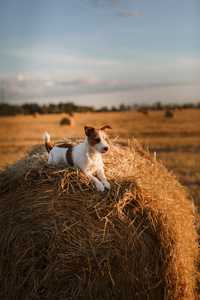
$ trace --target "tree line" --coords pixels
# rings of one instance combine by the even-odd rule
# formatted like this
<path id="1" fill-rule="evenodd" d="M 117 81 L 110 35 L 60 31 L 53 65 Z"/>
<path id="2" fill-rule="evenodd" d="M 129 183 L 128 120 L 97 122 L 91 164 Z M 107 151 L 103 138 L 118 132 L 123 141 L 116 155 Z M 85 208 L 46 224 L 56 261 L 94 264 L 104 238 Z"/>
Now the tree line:
<path id="1" fill-rule="evenodd" d="M 21 105 L 0 104 L 0 114 L 1 116 L 6 115 L 19 115 L 17 114 L 28 115 L 37 113 L 40 114 L 51 114 L 68 113 L 70 114 L 74 112 L 86 112 L 90 111 L 91 112 L 95 111 L 93 107 L 87 106 L 78 106 L 71 102 L 66 102 L 68 103 L 51 104 L 47 105 L 40 105 L 36 103 L 28 103 Z"/>
<path id="2" fill-rule="evenodd" d="M 12 105 L 4 103 L 0 103 L 0 116 L 4 116 L 23 115 L 28 115 L 32 114 L 33 115 L 37 113 L 40 114 L 52 114 L 67 113 L 71 114 L 75 112 L 82 112 L 80 113 L 89 112 L 97 112 L 118 111 L 122 111 L 135 110 L 139 111 L 148 110 L 154 110 L 173 109 L 177 108 L 179 109 L 196 108 L 200 108 L 200 103 L 196 104 L 171 105 L 165 105 L 160 102 L 157 102 L 152 105 L 139 105 L 135 104 L 131 106 L 131 105 L 120 104 L 118 107 L 113 106 L 110 110 L 106 105 L 99 109 L 96 109 L 92 106 L 83 106 L 77 105 L 72 102 L 65 102 L 67 103 L 52 104 L 44 105 L 40 105 L 36 103 L 28 103 L 21 105 Z"/>

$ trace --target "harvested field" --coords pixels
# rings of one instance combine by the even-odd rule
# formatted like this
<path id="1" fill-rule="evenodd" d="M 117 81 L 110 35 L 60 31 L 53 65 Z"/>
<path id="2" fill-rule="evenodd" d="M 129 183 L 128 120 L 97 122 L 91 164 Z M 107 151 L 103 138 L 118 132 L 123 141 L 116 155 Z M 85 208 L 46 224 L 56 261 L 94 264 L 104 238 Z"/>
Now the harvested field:
<path id="1" fill-rule="evenodd" d="M 65 117 L 69 117 L 69 114 L 45 115 L 39 115 L 36 119 L 32 116 L 0 117 L 0 168 L 7 163 L 11 164 L 25 155 L 32 146 L 43 142 L 43 135 L 47 130 L 51 136 L 52 143 L 66 138 L 79 137 L 84 137 L 83 125 L 95 126 L 99 128 L 108 123 L 113 128 L 109 135 L 114 138 L 117 136 L 125 140 L 135 138 L 145 147 L 149 148 L 152 154 L 156 151 L 157 160 L 162 161 L 169 171 L 173 171 L 183 185 L 187 187 L 187 192 L 194 201 L 196 206 L 200 207 L 200 158 L 199 154 L 200 148 L 200 109 L 188 109 L 186 110 L 176 111 L 176 118 L 165 118 L 165 111 L 152 111 L 148 115 L 138 112 L 131 111 L 127 112 L 117 112 L 74 114 L 75 126 L 71 127 L 60 126 L 60 120 Z"/>
<path id="2" fill-rule="evenodd" d="M 1 276 L 0 299 L 143 299 L 195 299 L 196 291 L 198 248 L 197 235 L 194 223 L 194 205 L 187 197 L 184 189 L 170 173 L 134 140 L 128 144 L 115 141 L 111 142 L 111 150 L 104 158 L 106 175 L 111 184 L 111 190 L 104 193 L 97 193 L 90 180 L 81 172 L 73 168 L 67 169 L 48 165 L 46 153 L 43 146 L 38 146 L 18 162 L 0 173 L 1 213 L 0 227 L 1 253 L 1 263 L 0 268 Z"/>

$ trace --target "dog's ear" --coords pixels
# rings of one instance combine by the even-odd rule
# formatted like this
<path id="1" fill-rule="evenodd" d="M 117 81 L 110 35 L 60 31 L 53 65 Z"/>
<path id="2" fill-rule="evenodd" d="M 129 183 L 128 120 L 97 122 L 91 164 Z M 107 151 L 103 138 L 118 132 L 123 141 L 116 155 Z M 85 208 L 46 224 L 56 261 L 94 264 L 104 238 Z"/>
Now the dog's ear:
<path id="1" fill-rule="evenodd" d="M 99 130 L 104 131 L 106 132 L 104 133 L 107 133 L 107 129 L 112 129 L 109 125 L 105 125 L 107 126 L 104 126 Z"/>
<path id="2" fill-rule="evenodd" d="M 86 136 L 89 136 L 93 133 L 94 129 L 93 127 L 88 127 L 86 126 L 84 127 Z"/>

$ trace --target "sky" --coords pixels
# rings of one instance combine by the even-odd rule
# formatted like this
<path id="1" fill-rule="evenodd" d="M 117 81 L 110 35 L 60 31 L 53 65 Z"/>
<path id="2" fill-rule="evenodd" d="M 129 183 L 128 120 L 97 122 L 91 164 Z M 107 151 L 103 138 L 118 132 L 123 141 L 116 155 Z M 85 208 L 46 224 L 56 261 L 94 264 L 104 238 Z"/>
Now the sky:
<path id="1" fill-rule="evenodd" d="M 129 105 L 140 104 L 152 104 L 158 101 L 168 104 L 200 103 L 200 0 L 68 0 L 0 0 L 0 74 L 1 102 L 13 104 L 34 103 L 44 104 L 66 102 L 73 102 L 78 105 L 94 106 L 96 108 L 117 106 L 121 104 Z"/>

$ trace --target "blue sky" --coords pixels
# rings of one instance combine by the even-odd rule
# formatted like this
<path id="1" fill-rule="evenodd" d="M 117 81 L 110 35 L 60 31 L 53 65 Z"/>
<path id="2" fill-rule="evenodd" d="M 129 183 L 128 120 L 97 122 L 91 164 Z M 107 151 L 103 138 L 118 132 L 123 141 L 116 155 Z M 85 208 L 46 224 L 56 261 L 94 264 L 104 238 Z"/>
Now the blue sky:
<path id="1" fill-rule="evenodd" d="M 200 0 L 194 0 L 53 0 L 0 0 L 0 86 L 4 93 L 4 101 L 14 104 L 27 102 L 54 103 L 70 101 L 82 105 L 92 105 L 98 108 L 105 105 L 109 107 L 121 104 L 149 104 L 159 101 L 166 103 L 196 103 L 200 101 Z"/>

